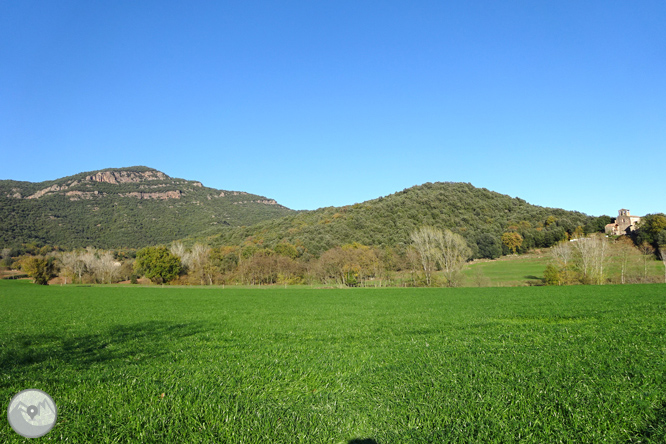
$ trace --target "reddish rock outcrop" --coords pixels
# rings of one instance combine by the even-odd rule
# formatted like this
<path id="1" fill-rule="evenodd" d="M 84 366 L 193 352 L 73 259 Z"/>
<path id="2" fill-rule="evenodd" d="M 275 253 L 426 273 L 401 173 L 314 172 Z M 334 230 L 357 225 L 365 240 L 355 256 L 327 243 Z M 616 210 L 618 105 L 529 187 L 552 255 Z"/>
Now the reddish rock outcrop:
<path id="1" fill-rule="evenodd" d="M 99 172 L 93 175 L 87 176 L 85 180 L 90 181 L 107 183 L 112 184 L 131 183 L 135 183 L 147 180 L 164 180 L 169 178 L 166 174 L 156 171 L 135 172 L 131 171 L 107 171 L 105 172 Z"/>

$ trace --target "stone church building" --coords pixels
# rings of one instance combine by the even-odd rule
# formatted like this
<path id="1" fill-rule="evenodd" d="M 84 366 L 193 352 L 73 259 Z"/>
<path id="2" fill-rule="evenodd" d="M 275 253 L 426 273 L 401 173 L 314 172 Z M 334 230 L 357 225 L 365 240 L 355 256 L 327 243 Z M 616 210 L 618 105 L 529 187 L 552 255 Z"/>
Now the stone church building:
<path id="1" fill-rule="evenodd" d="M 629 209 L 619 209 L 618 216 L 615 222 L 605 226 L 605 233 L 612 235 L 619 235 L 628 234 L 636 229 L 636 224 L 642 219 L 638 216 L 630 215 Z"/>

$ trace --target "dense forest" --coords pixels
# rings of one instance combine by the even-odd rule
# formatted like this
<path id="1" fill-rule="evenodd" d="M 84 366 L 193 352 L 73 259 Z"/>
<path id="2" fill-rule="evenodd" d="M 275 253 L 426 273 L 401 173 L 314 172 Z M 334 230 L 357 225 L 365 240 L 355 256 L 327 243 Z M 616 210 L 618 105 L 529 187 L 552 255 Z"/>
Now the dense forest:
<path id="1" fill-rule="evenodd" d="M 37 183 L 0 180 L 0 246 L 15 247 L 28 243 L 40 245 L 56 245 L 62 248 L 78 248 L 92 245 L 99 248 L 141 247 L 163 243 L 198 234 L 217 226 L 228 227 L 254 224 L 263 220 L 285 216 L 295 212 L 265 197 L 242 192 L 221 190 L 205 187 L 198 182 L 172 178 L 161 172 L 147 167 L 130 167 L 87 172 L 51 181 Z"/>
<path id="2" fill-rule="evenodd" d="M 609 216 L 591 217 L 582 213 L 532 205 L 523 200 L 476 187 L 466 183 L 438 183 L 415 186 L 388 196 L 349 206 L 324 208 L 293 214 L 282 218 L 264 221 L 252 226 L 209 230 L 212 235 L 193 238 L 190 243 L 197 241 L 215 246 L 252 244 L 271 248 L 280 243 L 293 244 L 304 253 L 317 257 L 333 247 L 355 243 L 371 246 L 395 248 L 403 252 L 410 243 L 410 232 L 423 225 L 449 230 L 462 236 L 471 248 L 473 257 L 494 258 L 512 251 L 501 239 L 505 233 L 516 233 L 522 239 L 515 252 L 523 252 L 533 248 L 548 247 L 572 235 L 577 229 L 585 233 L 601 231 L 611 220 Z"/>
<path id="3" fill-rule="evenodd" d="M 581 213 L 532 205 L 522 200 L 463 183 L 428 183 L 359 204 L 297 212 L 284 207 L 267 198 L 242 192 L 226 191 L 205 187 L 198 182 L 172 178 L 161 172 L 147 167 L 129 167 L 88 172 L 51 181 L 36 183 L 0 180 L 0 246 L 13 248 L 24 244 L 57 246 L 64 249 L 92 246 L 98 248 L 135 248 L 168 243 L 181 239 L 188 245 L 198 242 L 213 246 L 234 245 L 243 247 L 272 248 L 281 243 L 295 244 L 301 255 L 317 257 L 332 248 L 354 243 L 370 246 L 394 248 L 404 254 L 411 231 L 421 226 L 431 226 L 461 235 L 467 242 L 474 258 L 493 258 L 512 252 L 523 252 L 533 248 L 548 247 L 572 235 L 576 229 L 586 233 L 600 231 L 611 219 L 607 216 L 595 218 Z"/>

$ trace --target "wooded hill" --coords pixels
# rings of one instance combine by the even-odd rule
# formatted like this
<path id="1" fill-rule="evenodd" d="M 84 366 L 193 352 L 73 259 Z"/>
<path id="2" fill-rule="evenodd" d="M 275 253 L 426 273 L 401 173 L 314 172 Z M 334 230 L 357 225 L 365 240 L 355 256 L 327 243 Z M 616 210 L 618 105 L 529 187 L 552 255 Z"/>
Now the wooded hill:
<path id="1" fill-rule="evenodd" d="M 333 247 L 356 242 L 366 245 L 396 248 L 403 251 L 410 242 L 410 233 L 419 226 L 428 225 L 462 234 L 472 249 L 475 257 L 497 257 L 501 254 L 508 254 L 510 250 L 500 241 L 504 232 L 518 232 L 524 239 L 519 251 L 537 247 L 547 247 L 565 238 L 580 226 L 586 232 L 600 231 L 611 220 L 607 215 L 596 219 L 582 213 L 532 205 L 523 200 L 494 192 L 465 183 L 438 182 L 415 186 L 388 196 L 349 206 L 324 208 L 297 213 L 278 219 L 264 221 L 252 226 L 224 229 L 212 228 L 210 237 L 196 239 L 212 245 L 232 245 L 253 244 L 270 248 L 282 242 L 293 244 L 304 254 L 316 256 Z"/>
<path id="2" fill-rule="evenodd" d="M 56 245 L 62 248 L 77 248 L 91 245 L 100 248 L 138 248 L 186 239 L 186 243 L 203 242 L 212 246 L 231 245 L 274 247 L 280 243 L 288 243 L 297 247 L 301 255 L 318 256 L 331 248 L 354 242 L 370 246 L 391 247 L 403 252 L 410 243 L 410 233 L 419 226 L 429 225 L 461 234 L 467 241 L 476 257 L 497 257 L 510 251 L 500 240 L 505 232 L 518 232 L 523 239 L 519 252 L 536 247 L 547 247 L 570 235 L 580 226 L 586 232 L 600 231 L 611 220 L 607 215 L 596 219 L 581 213 L 532 205 L 522 200 L 463 183 L 428 183 L 359 204 L 299 212 L 288 209 L 265 197 L 242 192 L 221 190 L 205 187 L 199 182 L 174 178 L 154 169 L 140 166 L 87 172 L 51 181 L 37 183 L 0 180 L 0 247 L 14 247 L 23 244 Z"/>
<path id="3" fill-rule="evenodd" d="M 205 187 L 199 182 L 173 178 L 157 170 L 141 166 L 109 169 L 82 173 L 50 181 L 36 183 L 7 180 L 0 180 L 0 246 L 11 247 L 27 243 L 57 245 L 63 248 L 73 248 L 91 245 L 99 248 L 142 247 L 170 242 L 174 240 L 199 234 L 213 227 L 229 227 L 253 224 L 264 220 L 282 217 L 295 212 L 265 197 L 243 192 L 221 190 Z"/>

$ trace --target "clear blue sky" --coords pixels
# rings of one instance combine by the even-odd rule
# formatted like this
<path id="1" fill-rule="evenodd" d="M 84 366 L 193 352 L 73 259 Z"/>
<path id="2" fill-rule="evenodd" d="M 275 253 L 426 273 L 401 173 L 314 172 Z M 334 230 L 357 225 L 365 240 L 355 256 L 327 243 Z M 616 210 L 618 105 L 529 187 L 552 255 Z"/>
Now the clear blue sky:
<path id="1" fill-rule="evenodd" d="M 387 1 L 65 1 L 21 1 L 0 1 L 0 179 L 42 181 L 101 168 L 144 165 L 215 188 L 246 191 L 270 197 L 295 210 L 353 204 L 427 182 L 460 181 L 524 199 L 533 204 L 581 211 L 593 215 L 615 215 L 620 207 L 639 215 L 666 211 L 666 3 L 662 1 L 513 1 L 509 2 Z"/>

